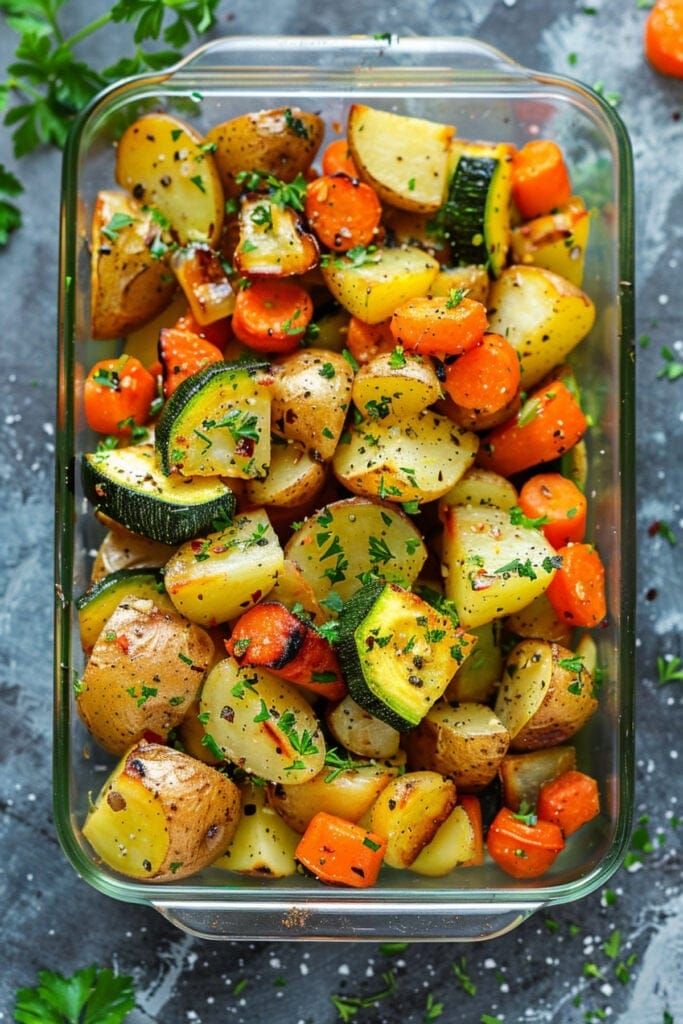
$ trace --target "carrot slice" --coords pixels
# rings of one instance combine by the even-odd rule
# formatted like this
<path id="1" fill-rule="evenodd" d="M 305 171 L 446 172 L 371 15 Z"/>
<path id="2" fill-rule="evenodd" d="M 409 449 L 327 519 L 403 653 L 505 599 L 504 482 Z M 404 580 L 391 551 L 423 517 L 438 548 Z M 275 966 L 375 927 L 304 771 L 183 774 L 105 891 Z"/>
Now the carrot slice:
<path id="1" fill-rule="evenodd" d="M 503 336 L 491 333 L 485 334 L 480 344 L 466 352 L 446 369 L 445 389 L 457 405 L 483 413 L 495 413 L 510 402 L 518 389 L 521 375 L 519 361 L 516 351 Z"/>
<path id="2" fill-rule="evenodd" d="M 223 357 L 221 350 L 206 340 L 187 330 L 180 330 L 176 328 L 161 329 L 159 340 L 159 352 L 163 368 L 163 383 L 164 395 L 168 398 L 183 381 L 208 365 L 222 361 Z"/>
<path id="3" fill-rule="evenodd" d="M 395 346 L 395 342 L 390 329 L 391 320 L 386 320 L 376 324 L 368 324 L 352 315 L 347 328 L 347 347 L 358 363 L 362 365 L 367 363 L 380 354 L 392 352 Z"/>
<path id="4" fill-rule="evenodd" d="M 331 700 L 338 700 L 346 695 L 346 687 L 336 655 L 327 640 L 318 633 L 312 625 L 300 619 L 278 602 L 262 602 L 243 614 L 234 626 L 230 639 L 225 642 L 226 650 L 242 665 L 266 668 L 274 674 Z"/>
<path id="5" fill-rule="evenodd" d="M 536 390 L 527 400 L 514 418 L 491 431 L 485 436 L 478 454 L 478 462 L 484 468 L 492 470 L 504 476 L 512 475 L 537 464 L 551 460 L 561 455 L 579 441 L 587 428 L 587 421 L 577 401 L 562 381 L 554 381 Z"/>
<path id="6" fill-rule="evenodd" d="M 345 174 L 352 178 L 359 178 L 359 174 L 350 152 L 347 140 L 344 138 L 332 141 L 325 150 L 322 157 L 322 170 L 325 175 L 331 175 L 341 173 Z"/>
<path id="7" fill-rule="evenodd" d="M 174 329 L 181 331 L 186 331 L 196 335 L 217 347 L 222 351 L 231 339 L 230 318 L 228 317 L 217 320 L 210 324 L 200 325 L 188 310 L 185 315 L 181 316 L 174 325 Z"/>
<path id="8" fill-rule="evenodd" d="M 564 841 L 561 830 L 556 824 L 539 819 L 533 826 L 528 824 L 508 808 L 501 808 L 491 824 L 487 838 L 487 849 L 493 860 L 508 874 L 516 878 L 532 878 L 540 876 L 548 870 L 564 846 Z"/>
<path id="9" fill-rule="evenodd" d="M 310 226 L 323 244 L 336 251 L 345 252 L 357 246 L 367 246 L 374 239 L 382 214 L 381 204 L 374 190 L 368 185 L 344 174 L 321 176 L 309 185 L 306 192 L 305 213 Z"/>
<path id="10" fill-rule="evenodd" d="M 657 0 L 646 21 L 644 42 L 646 57 L 655 69 L 663 74 L 679 78 L 683 77 L 683 0 Z"/>
<path id="11" fill-rule="evenodd" d="M 282 281 L 255 281 L 247 288 L 242 289 L 238 294 L 232 319 L 232 328 L 238 340 L 259 351 L 287 353 L 297 348 L 313 315 L 313 303 L 306 290 L 294 283 Z"/>
<path id="12" fill-rule="evenodd" d="M 467 814 L 473 829 L 475 840 L 475 853 L 471 860 L 464 862 L 461 866 L 465 867 L 472 866 L 480 866 L 484 861 L 484 851 L 483 828 L 481 805 L 479 797 L 467 795 L 459 797 L 459 802 Z"/>
<path id="13" fill-rule="evenodd" d="M 512 168 L 512 186 L 513 198 L 524 221 L 548 213 L 567 202 L 571 195 L 571 184 L 562 152 L 555 142 L 548 140 L 532 140 L 514 154 Z"/>
<path id="14" fill-rule="evenodd" d="M 151 405 L 156 393 L 156 383 L 154 377 L 137 358 L 123 354 L 120 358 L 97 361 L 91 368 L 84 383 L 84 409 L 87 422 L 92 430 L 102 433 L 123 436 L 130 435 L 133 426 L 146 423 Z"/>
<path id="15" fill-rule="evenodd" d="M 540 790 L 537 809 L 538 818 L 556 824 L 562 831 L 566 838 L 599 814 L 600 806 L 598 787 L 595 779 L 579 771 L 570 770 L 543 785 Z"/>
<path id="16" fill-rule="evenodd" d="M 396 310 L 391 321 L 391 330 L 395 341 L 409 350 L 428 355 L 459 355 L 481 343 L 488 324 L 485 307 L 482 303 L 458 296 L 449 297 L 417 298 L 407 301 Z"/>
<path id="17" fill-rule="evenodd" d="M 386 846 L 386 840 L 377 834 L 367 831 L 360 826 L 333 815 L 320 811 L 312 818 L 297 847 L 295 855 L 302 865 L 323 882 L 346 885 L 356 888 L 366 888 L 375 884 L 380 870 Z"/>
<path id="18" fill-rule="evenodd" d="M 594 627 L 605 618 L 606 612 L 605 586 L 604 582 L 605 572 L 603 564 L 598 553 L 592 545 L 577 543 L 561 547 L 557 552 L 562 558 L 562 563 L 546 592 L 549 600 L 560 620 L 573 626 Z"/>
<path id="19" fill-rule="evenodd" d="M 584 495 L 574 483 L 558 473 L 545 473 L 536 475 L 524 483 L 519 495 L 519 507 L 526 516 L 532 519 L 545 519 L 540 525 L 548 541 L 557 549 L 571 542 L 581 542 L 585 536 L 587 503 Z"/>

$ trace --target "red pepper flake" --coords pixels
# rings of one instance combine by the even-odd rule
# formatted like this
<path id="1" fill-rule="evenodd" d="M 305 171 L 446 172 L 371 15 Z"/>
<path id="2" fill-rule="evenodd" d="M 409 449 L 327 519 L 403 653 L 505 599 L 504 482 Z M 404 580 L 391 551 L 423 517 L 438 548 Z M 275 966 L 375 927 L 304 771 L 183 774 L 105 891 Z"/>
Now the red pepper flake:
<path id="1" fill-rule="evenodd" d="M 129 645 L 128 640 L 126 636 L 121 634 L 116 637 L 116 644 L 123 653 L 127 654 L 129 650 Z"/>

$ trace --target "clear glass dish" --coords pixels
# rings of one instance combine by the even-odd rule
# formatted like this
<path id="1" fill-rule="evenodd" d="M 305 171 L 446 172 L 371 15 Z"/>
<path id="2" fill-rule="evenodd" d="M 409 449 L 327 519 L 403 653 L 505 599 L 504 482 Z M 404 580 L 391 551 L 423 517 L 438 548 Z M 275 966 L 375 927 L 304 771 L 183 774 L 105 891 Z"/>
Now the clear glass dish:
<path id="1" fill-rule="evenodd" d="M 486 45 L 464 38 L 407 39 L 251 37 L 223 39 L 204 47 L 169 72 L 127 80 L 103 92 L 81 116 L 70 137 L 65 154 L 61 215 L 56 560 L 54 787 L 56 824 L 62 845 L 74 868 L 94 887 L 114 898 L 151 905 L 184 929 L 211 938 L 472 940 L 493 937 L 514 927 L 540 907 L 575 900 L 604 884 L 620 863 L 630 832 L 633 779 L 634 548 L 633 307 L 633 195 L 630 145 L 621 119 L 598 95 L 574 81 L 527 70 Z M 201 130 L 248 110 L 294 104 L 320 111 L 328 124 L 344 121 L 349 102 L 358 101 L 457 125 L 460 136 L 522 143 L 538 134 L 559 140 L 567 155 L 576 189 L 594 210 L 584 285 L 599 310 L 595 328 L 572 359 L 595 423 L 587 438 L 592 519 L 589 529 L 607 565 L 609 619 L 596 637 L 600 663 L 607 668 L 599 711 L 577 740 L 580 765 L 601 781 L 602 815 L 572 840 L 549 874 L 532 885 L 504 877 L 493 865 L 458 871 L 438 881 L 393 871 L 385 871 L 377 888 L 360 892 L 329 889 L 304 876 L 278 881 L 253 880 L 210 869 L 190 881 L 154 886 L 123 879 L 97 863 L 80 833 L 90 794 L 98 791 L 111 761 L 91 743 L 74 710 L 71 679 L 83 669 L 73 600 L 88 584 L 92 554 L 103 531 L 87 510 L 75 469 L 77 455 L 94 444 L 80 414 L 79 383 L 91 362 L 117 353 L 121 345 L 89 339 L 89 226 L 96 192 L 113 184 L 113 143 L 127 124 L 147 108 L 174 110 Z"/>

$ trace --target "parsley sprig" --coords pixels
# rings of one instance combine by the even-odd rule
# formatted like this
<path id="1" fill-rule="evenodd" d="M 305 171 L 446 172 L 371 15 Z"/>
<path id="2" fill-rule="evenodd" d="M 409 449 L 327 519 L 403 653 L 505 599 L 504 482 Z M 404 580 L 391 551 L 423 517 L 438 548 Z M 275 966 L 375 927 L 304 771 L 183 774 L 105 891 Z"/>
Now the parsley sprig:
<path id="1" fill-rule="evenodd" d="M 99 968 L 94 965 L 75 972 L 70 978 L 55 972 L 41 971 L 38 975 L 39 983 L 36 987 L 18 989 L 14 1010 L 14 1020 L 20 1024 L 77 1024 L 84 1021 L 90 1024 L 121 1024 L 135 1006 L 135 1000 L 131 977 L 123 975 L 118 976 L 109 968 Z"/>

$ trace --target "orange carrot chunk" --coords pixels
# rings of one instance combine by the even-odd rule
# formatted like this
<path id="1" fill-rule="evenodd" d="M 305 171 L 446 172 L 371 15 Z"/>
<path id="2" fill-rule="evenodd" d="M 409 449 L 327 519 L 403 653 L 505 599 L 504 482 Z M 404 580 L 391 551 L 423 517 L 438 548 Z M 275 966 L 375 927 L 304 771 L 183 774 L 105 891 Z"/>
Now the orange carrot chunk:
<path id="1" fill-rule="evenodd" d="M 313 303 L 306 290 L 294 283 L 282 281 L 256 281 L 238 293 L 232 319 L 232 328 L 239 341 L 259 351 L 285 353 L 293 351 L 297 348 L 313 315 Z"/>
<path id="2" fill-rule="evenodd" d="M 546 592 L 549 600 L 560 620 L 572 626 L 593 627 L 600 623 L 606 615 L 605 578 L 604 566 L 596 549 L 590 544 L 575 543 L 562 547 L 557 552 L 562 558 L 562 563 Z"/>
<path id="3" fill-rule="evenodd" d="M 679 78 L 683 78 L 683 0 L 657 0 L 646 21 L 644 44 L 646 57 L 654 68 L 663 74 Z"/>
<path id="4" fill-rule="evenodd" d="M 501 808 L 490 826 L 487 838 L 487 849 L 492 858 L 507 874 L 520 879 L 537 877 L 545 873 L 551 866 L 558 854 L 564 848 L 564 841 L 561 830 L 556 824 L 538 819 L 534 825 L 528 824 L 508 808 Z"/>
<path id="5" fill-rule="evenodd" d="M 149 417 L 150 406 L 156 394 L 156 380 L 137 358 L 123 354 L 120 358 L 97 361 L 91 368 L 84 383 L 84 409 L 87 422 L 91 429 L 101 433 L 125 436 L 130 435 L 133 425 L 144 425 Z"/>
<path id="6" fill-rule="evenodd" d="M 512 475 L 537 464 L 549 461 L 561 455 L 579 441 L 587 428 L 587 421 L 578 403 L 566 385 L 558 380 L 536 390 L 526 401 L 515 417 L 489 432 L 484 438 L 478 456 L 479 465 L 505 476 Z"/>
<path id="7" fill-rule="evenodd" d="M 485 307 L 482 303 L 463 297 L 461 292 L 449 297 L 417 298 L 407 301 L 396 310 L 391 321 L 391 330 L 396 343 L 401 344 L 407 349 L 421 354 L 434 355 L 459 355 L 481 343 L 488 324 Z"/>
<path id="8" fill-rule="evenodd" d="M 306 192 L 305 211 L 309 225 L 323 244 L 336 251 L 345 252 L 357 246 L 366 246 L 372 242 L 380 222 L 382 210 L 378 197 L 370 186 L 344 174 L 321 176 L 309 185 Z"/>
<path id="9" fill-rule="evenodd" d="M 479 797 L 467 795 L 459 797 L 459 802 L 467 814 L 474 832 L 475 842 L 475 853 L 471 860 L 464 862 L 461 866 L 465 867 L 472 866 L 480 866 L 484 861 L 484 851 L 483 828 L 481 806 Z"/>
<path id="10" fill-rule="evenodd" d="M 570 770 L 542 786 L 539 795 L 537 812 L 539 819 L 558 825 L 566 838 L 572 834 L 599 814 L 600 806 L 598 787 L 595 779 L 579 771 Z"/>
<path id="11" fill-rule="evenodd" d="M 445 384 L 445 389 L 457 405 L 484 413 L 495 413 L 510 402 L 518 389 L 521 375 L 519 361 L 516 351 L 504 337 L 494 333 L 485 334 L 480 344 L 466 352 L 447 368 Z"/>
<path id="12" fill-rule="evenodd" d="M 299 862 L 321 881 L 332 884 L 348 885 L 357 888 L 366 888 L 375 884 L 378 877 L 386 847 L 386 840 L 380 836 L 346 820 L 322 811 L 312 818 L 297 847 L 295 855 Z"/>
<path id="13" fill-rule="evenodd" d="M 395 346 L 395 342 L 390 327 L 390 320 L 383 321 L 372 325 L 352 316 L 347 329 L 347 348 L 359 364 L 366 364 L 378 355 L 392 352 Z"/>
<path id="14" fill-rule="evenodd" d="M 574 483 L 558 473 L 546 473 L 536 475 L 524 483 L 519 495 L 519 507 L 526 516 L 535 520 L 545 520 L 539 524 L 547 539 L 555 548 L 559 548 L 571 542 L 581 542 L 585 536 L 587 503 L 584 495 Z"/>
<path id="15" fill-rule="evenodd" d="M 571 196 L 571 184 L 562 152 L 555 142 L 548 140 L 534 140 L 526 143 L 524 147 L 516 152 L 513 158 L 512 175 L 512 186 L 513 198 L 524 221 L 548 213 L 567 202 Z"/>
<path id="16" fill-rule="evenodd" d="M 336 655 L 329 643 L 312 625 L 301 620 L 280 603 L 271 601 L 258 604 L 243 614 L 234 626 L 230 639 L 225 642 L 226 649 L 241 665 L 265 668 L 274 674 L 331 700 L 339 700 L 346 695 L 346 687 Z"/>
<path id="17" fill-rule="evenodd" d="M 199 325 L 189 310 L 174 323 L 174 329 L 181 331 L 187 331 L 196 335 L 214 345 L 222 351 L 231 339 L 230 318 L 226 317 L 205 325 Z"/>
<path id="18" fill-rule="evenodd" d="M 163 368 L 163 383 L 164 395 L 168 398 L 183 381 L 208 365 L 222 361 L 223 357 L 221 350 L 211 343 L 188 330 L 181 330 L 176 328 L 161 329 L 159 340 L 159 352 Z"/>
<path id="19" fill-rule="evenodd" d="M 347 140 L 344 138 L 332 141 L 325 150 L 322 157 L 322 170 L 325 175 L 331 175 L 341 173 L 345 174 L 352 178 L 358 178 L 359 176 L 357 168 L 353 160 L 349 149 Z"/>

